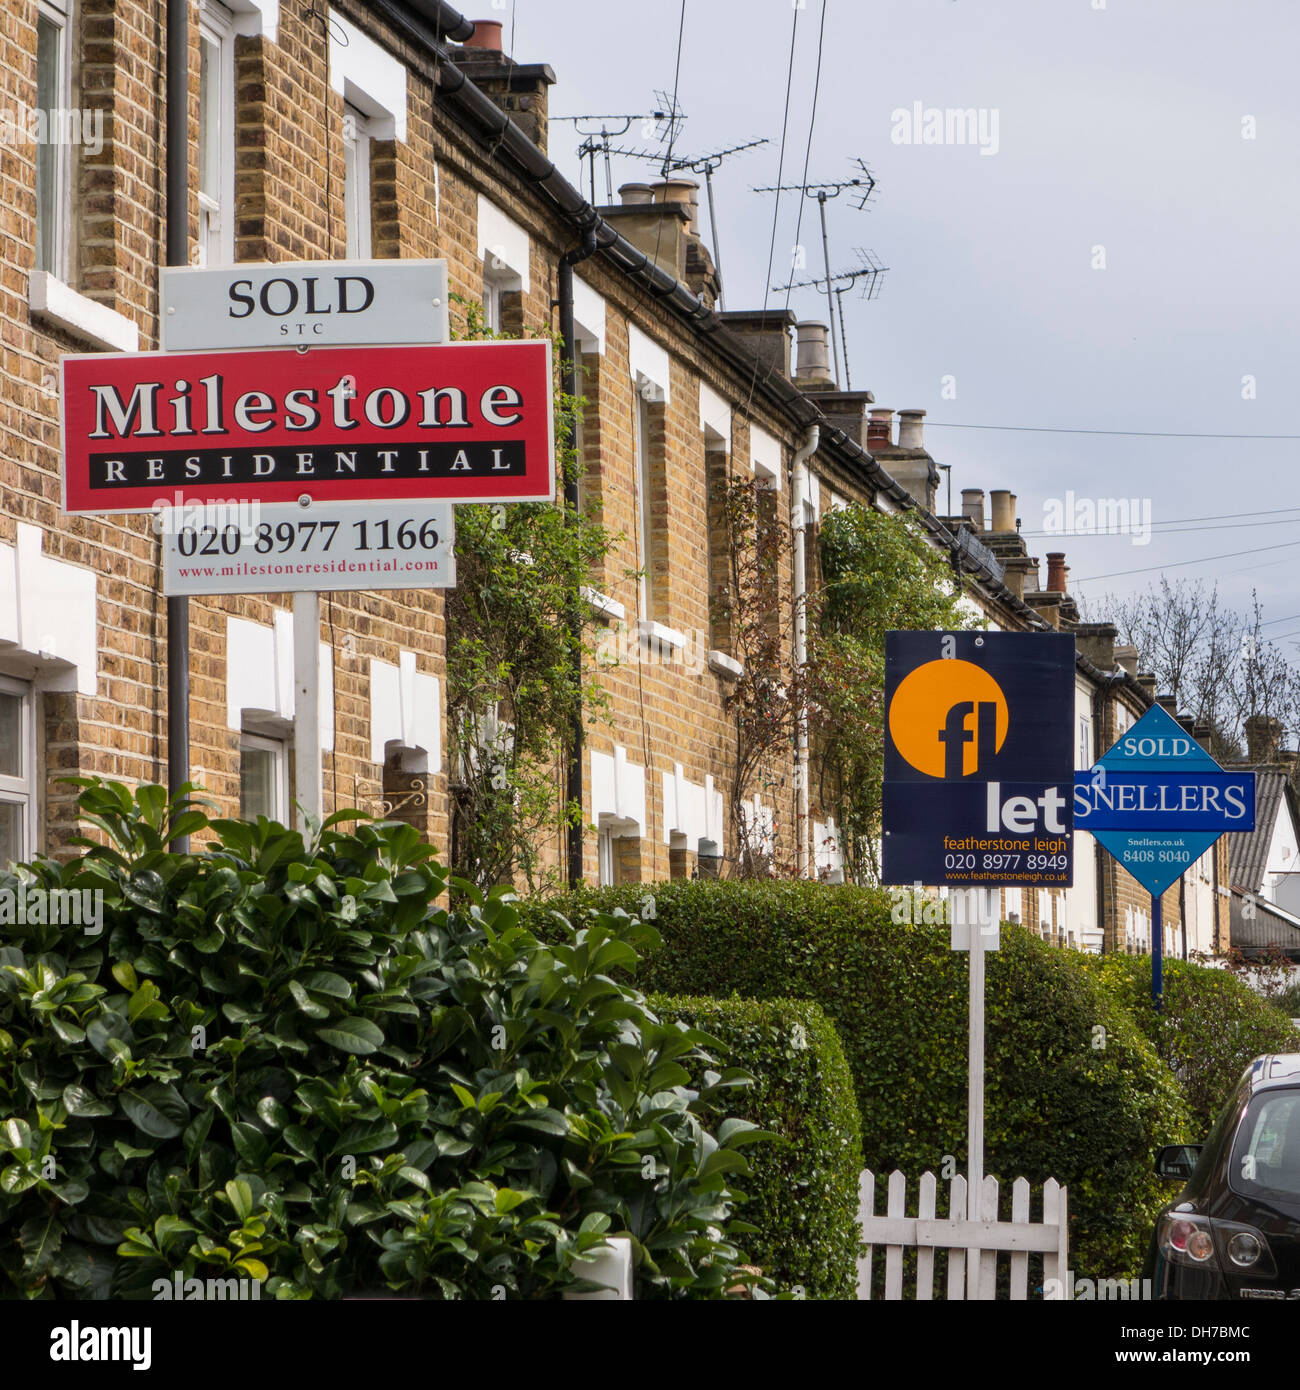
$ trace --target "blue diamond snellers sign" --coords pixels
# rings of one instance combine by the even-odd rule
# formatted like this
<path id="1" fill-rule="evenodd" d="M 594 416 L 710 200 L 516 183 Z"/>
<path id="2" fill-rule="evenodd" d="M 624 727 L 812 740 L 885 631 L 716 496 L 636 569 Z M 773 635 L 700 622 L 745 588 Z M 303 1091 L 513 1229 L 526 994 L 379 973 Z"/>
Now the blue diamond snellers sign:
<path id="1" fill-rule="evenodd" d="M 1002 884 L 1066 888 L 1072 881 L 1073 728 L 1075 693 L 1075 643 L 1070 634 L 959 632 L 889 632 L 886 644 L 886 700 L 882 864 L 882 883 L 969 886 Z"/>
<path id="2" fill-rule="evenodd" d="M 1227 831 L 1251 831 L 1255 824 L 1255 773 L 1226 771 L 1159 705 L 1151 707 L 1089 770 L 1074 774 L 1074 826 L 1087 831 L 1155 897 L 1163 893 Z"/>

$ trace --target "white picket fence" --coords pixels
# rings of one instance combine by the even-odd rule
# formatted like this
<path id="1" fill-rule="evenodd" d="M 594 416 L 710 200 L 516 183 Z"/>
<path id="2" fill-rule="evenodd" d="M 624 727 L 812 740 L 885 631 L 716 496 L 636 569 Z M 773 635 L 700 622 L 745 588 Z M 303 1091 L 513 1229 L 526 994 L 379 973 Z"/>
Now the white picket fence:
<path id="1" fill-rule="evenodd" d="M 886 1301 L 903 1300 L 904 1249 L 916 1249 L 916 1300 L 933 1300 L 936 1251 L 946 1250 L 946 1299 L 992 1300 L 996 1295 L 998 1254 L 1010 1253 L 1010 1299 L 1028 1301 L 1029 1254 L 1043 1255 L 1043 1289 L 1062 1289 L 1067 1272 L 1067 1190 L 1051 1178 L 1043 1186 L 1043 1221 L 1030 1222 L 1030 1184 L 1022 1176 L 1012 1184 L 1012 1220 L 998 1220 L 999 1183 L 991 1175 L 984 1178 L 980 1218 L 967 1217 L 967 1180 L 959 1175 L 950 1180 L 947 1217 L 936 1214 L 937 1178 L 928 1170 L 920 1177 L 917 1216 L 907 1216 L 907 1179 L 897 1170 L 887 1180 L 886 1215 L 875 1215 L 875 1174 L 864 1169 L 859 1180 L 859 1221 L 867 1250 L 858 1263 L 858 1300 L 872 1298 L 872 1263 L 876 1247 L 884 1248 Z"/>

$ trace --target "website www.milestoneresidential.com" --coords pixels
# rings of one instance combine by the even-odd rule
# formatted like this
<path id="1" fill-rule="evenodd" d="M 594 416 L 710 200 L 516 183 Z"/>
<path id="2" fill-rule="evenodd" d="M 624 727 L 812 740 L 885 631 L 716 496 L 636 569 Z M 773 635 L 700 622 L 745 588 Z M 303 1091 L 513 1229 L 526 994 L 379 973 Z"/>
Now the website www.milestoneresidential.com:
<path id="1" fill-rule="evenodd" d="M 178 567 L 179 578 L 206 579 L 252 576 L 282 576 L 289 575 L 357 573 L 379 573 L 394 574 L 438 571 L 442 565 L 438 560 L 392 559 L 363 561 L 341 560 L 325 562 L 243 562 L 233 565 L 197 567 Z"/>

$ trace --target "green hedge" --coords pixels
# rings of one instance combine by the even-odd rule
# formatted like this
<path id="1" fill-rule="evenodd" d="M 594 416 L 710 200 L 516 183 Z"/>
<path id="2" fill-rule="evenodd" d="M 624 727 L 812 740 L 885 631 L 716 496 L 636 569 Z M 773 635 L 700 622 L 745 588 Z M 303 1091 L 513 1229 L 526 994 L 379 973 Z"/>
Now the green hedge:
<path id="1" fill-rule="evenodd" d="M 780 1136 L 781 1143 L 758 1144 L 746 1150 L 751 1172 L 737 1181 L 749 1199 L 737 1209 L 739 1218 L 758 1229 L 743 1241 L 750 1256 L 782 1290 L 802 1291 L 808 1299 L 855 1299 L 858 1246 L 857 1186 L 862 1164 L 859 1120 L 850 1071 L 834 1027 L 815 1003 L 785 999 L 765 1001 L 654 996 L 649 1003 L 663 1021 L 678 1020 L 717 1039 L 721 1059 L 754 1075 L 754 1086 L 727 1095 L 726 1110 Z"/>
<path id="2" fill-rule="evenodd" d="M 1150 1000 L 1151 960 L 1149 956 L 1114 955 L 1094 959 L 1091 963 L 1110 991 L 1123 1001 L 1157 1052 L 1179 1080 L 1201 1138 L 1251 1059 L 1267 1052 L 1300 1052 L 1300 1033 L 1280 1010 L 1227 970 L 1172 959 L 1164 963 L 1162 1009 L 1157 1014 Z"/>
<path id="3" fill-rule="evenodd" d="M 686 882 L 596 890 L 537 906 L 575 912 L 597 904 L 636 911 L 647 904 L 665 944 L 638 967 L 641 987 L 675 993 L 805 998 L 818 1002 L 838 1031 L 856 1085 L 866 1165 L 882 1176 L 899 1167 L 913 1183 L 926 1168 L 940 1174 L 946 1155 L 965 1167 L 967 970 L 965 955 L 950 950 L 947 928 L 893 923 L 890 896 L 881 890 L 791 882 Z M 1022 1175 L 1035 1185 L 1052 1176 L 1070 1187 L 1072 1267 L 1080 1274 L 1114 1278 L 1137 1271 L 1155 1212 L 1169 1194 L 1151 1171 L 1156 1147 L 1192 1137 L 1191 1118 L 1176 1082 L 1130 1016 L 1078 954 L 1050 947 L 1014 925 L 1003 929 L 1001 950 L 987 958 L 986 1170 L 1004 1181 Z"/>
<path id="4" fill-rule="evenodd" d="M 464 910 L 439 907 L 449 879 L 412 827 L 343 811 L 309 840 L 271 822 L 214 821 L 158 787 L 84 782 L 80 817 L 106 840 L 65 865 L 48 861 L 0 873 L 0 896 L 25 905 L 19 920 L 0 924 L 0 1298 L 150 1298 L 207 1278 L 264 1284 L 267 1300 L 391 1292 L 428 1299 L 555 1299 L 584 1281 L 607 1232 L 630 1238 L 637 1298 L 723 1297 L 743 1287 L 767 1290 L 730 1236 L 736 1202 L 731 1183 L 766 1136 L 725 1109 L 747 1078 L 711 1058 L 704 1033 L 658 1018 L 621 978 L 659 936 L 621 913 L 587 915 L 579 932 L 547 919 L 548 947 L 519 927 L 512 895 L 466 893 Z M 92 929 L 46 910 L 50 892 L 101 894 Z M 176 837 L 213 831 L 198 854 L 168 852 Z"/>

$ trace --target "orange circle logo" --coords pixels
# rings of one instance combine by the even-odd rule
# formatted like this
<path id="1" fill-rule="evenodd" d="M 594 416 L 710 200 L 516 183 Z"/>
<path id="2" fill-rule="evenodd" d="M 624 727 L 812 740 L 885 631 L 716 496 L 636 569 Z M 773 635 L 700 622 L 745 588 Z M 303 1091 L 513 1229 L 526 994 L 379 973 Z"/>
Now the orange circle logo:
<path id="1" fill-rule="evenodd" d="M 956 659 L 937 659 L 910 672 L 898 685 L 888 712 L 889 733 L 899 753 L 916 770 L 934 778 L 953 779 L 969 776 L 986 766 L 1004 744 L 1009 726 L 1009 711 L 1002 689 L 989 673 L 973 663 Z"/>

